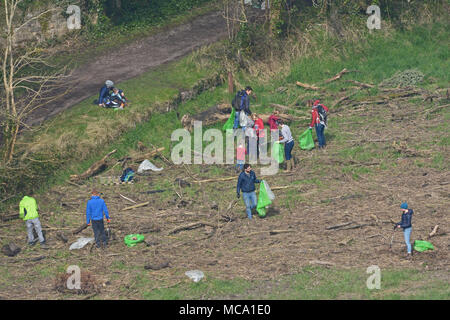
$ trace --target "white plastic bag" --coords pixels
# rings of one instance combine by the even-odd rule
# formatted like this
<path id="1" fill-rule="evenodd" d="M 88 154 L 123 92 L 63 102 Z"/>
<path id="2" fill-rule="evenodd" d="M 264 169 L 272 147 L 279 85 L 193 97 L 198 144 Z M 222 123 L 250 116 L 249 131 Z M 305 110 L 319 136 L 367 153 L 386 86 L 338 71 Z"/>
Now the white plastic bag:
<path id="1" fill-rule="evenodd" d="M 80 238 L 70 246 L 69 250 L 80 249 L 82 248 L 89 243 L 93 242 L 94 240 L 94 238 L 88 238 L 82 237 L 84 238 Z"/>
<path id="2" fill-rule="evenodd" d="M 150 170 L 155 171 L 159 171 L 163 170 L 163 168 L 159 168 L 157 167 L 148 160 L 146 159 L 139 165 L 137 173 L 142 173 L 145 171 Z"/>
<path id="3" fill-rule="evenodd" d="M 185 271 L 185 275 L 189 277 L 189 278 L 195 282 L 198 282 L 204 277 L 204 273 L 202 271 L 198 270 L 191 270 L 186 272 Z"/>
<path id="4" fill-rule="evenodd" d="M 264 185 L 266 189 L 267 194 L 270 200 L 273 201 L 275 199 L 275 195 L 274 194 L 271 190 L 268 184 L 264 179 L 263 181 Z"/>

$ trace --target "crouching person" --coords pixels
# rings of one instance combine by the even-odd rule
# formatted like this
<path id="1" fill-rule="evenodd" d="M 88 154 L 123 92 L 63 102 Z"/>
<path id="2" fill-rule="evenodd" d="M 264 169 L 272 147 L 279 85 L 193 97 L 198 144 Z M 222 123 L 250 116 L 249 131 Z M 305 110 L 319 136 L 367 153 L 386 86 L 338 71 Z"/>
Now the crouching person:
<path id="1" fill-rule="evenodd" d="M 24 196 L 19 205 L 20 210 L 19 214 L 20 218 L 21 218 L 25 221 L 27 230 L 28 238 L 28 244 L 32 246 L 38 241 L 34 237 L 33 228 L 36 232 L 42 248 L 47 248 L 45 239 L 43 235 L 42 230 L 41 224 L 39 219 L 37 201 L 32 197 Z"/>
<path id="2" fill-rule="evenodd" d="M 88 227 L 92 224 L 96 244 L 97 248 L 101 247 L 106 248 L 107 246 L 107 239 L 104 227 L 103 215 L 108 220 L 106 220 L 109 224 L 110 220 L 108 210 L 104 200 L 100 198 L 100 194 L 97 190 L 93 190 L 91 199 L 87 202 L 86 215 Z"/>
<path id="3" fill-rule="evenodd" d="M 240 196 L 240 192 L 242 189 L 244 204 L 245 202 L 247 217 L 252 220 L 252 209 L 256 208 L 257 204 L 257 200 L 255 190 L 255 183 L 260 183 L 260 180 L 256 179 L 256 175 L 251 169 L 250 164 L 245 164 L 244 169 L 239 176 L 237 186 L 237 198 L 241 197 Z"/>

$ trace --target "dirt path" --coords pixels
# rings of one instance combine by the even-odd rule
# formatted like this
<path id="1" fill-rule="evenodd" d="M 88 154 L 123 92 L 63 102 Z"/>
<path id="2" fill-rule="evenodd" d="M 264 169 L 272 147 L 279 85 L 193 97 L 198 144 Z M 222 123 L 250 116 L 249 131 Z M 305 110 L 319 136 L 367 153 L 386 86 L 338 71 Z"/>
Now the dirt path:
<path id="1" fill-rule="evenodd" d="M 107 53 L 98 57 L 95 61 L 86 64 L 76 69 L 68 81 L 74 84 L 75 89 L 63 98 L 50 103 L 36 111 L 27 123 L 31 125 L 39 124 L 62 111 L 98 93 L 105 80 L 110 79 L 116 83 L 135 77 L 153 68 L 175 60 L 202 46 L 215 42 L 226 36 L 226 23 L 219 12 L 212 12 L 199 17 L 192 21 L 159 34 L 138 40 L 122 48 Z"/>

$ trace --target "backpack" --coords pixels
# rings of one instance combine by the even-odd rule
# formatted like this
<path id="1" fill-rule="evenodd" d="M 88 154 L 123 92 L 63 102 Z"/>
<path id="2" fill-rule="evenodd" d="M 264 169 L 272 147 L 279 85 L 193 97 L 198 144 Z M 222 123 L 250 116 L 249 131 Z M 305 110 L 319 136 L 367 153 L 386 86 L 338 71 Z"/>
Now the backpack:
<path id="1" fill-rule="evenodd" d="M 232 102 L 232 106 L 236 111 L 237 112 L 241 111 L 241 102 L 242 96 L 243 96 L 245 91 L 243 89 L 242 91 L 238 91 L 234 98 L 233 98 Z"/>
<path id="2" fill-rule="evenodd" d="M 323 105 L 319 104 L 317 107 L 318 114 L 319 116 L 319 120 L 321 124 L 323 124 L 327 129 L 327 112 Z"/>
<path id="3" fill-rule="evenodd" d="M 128 168 L 124 170 L 120 178 L 120 181 L 123 182 L 128 182 L 132 180 L 134 176 L 134 171 L 130 168 Z"/>

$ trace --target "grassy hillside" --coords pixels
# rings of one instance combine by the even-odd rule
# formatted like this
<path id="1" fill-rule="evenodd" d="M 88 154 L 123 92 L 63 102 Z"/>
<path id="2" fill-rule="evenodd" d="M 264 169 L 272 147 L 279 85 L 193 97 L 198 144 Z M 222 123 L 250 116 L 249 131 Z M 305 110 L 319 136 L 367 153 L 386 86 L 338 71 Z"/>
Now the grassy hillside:
<path id="1" fill-rule="evenodd" d="M 276 198 L 267 218 L 247 221 L 241 199 L 227 210 L 235 198 L 235 181 L 204 183 L 195 181 L 235 176 L 231 168 L 219 165 L 174 166 L 160 157 L 151 160 L 164 171 L 140 177 L 136 184 L 121 186 L 103 186 L 100 178 L 120 175 L 121 169 L 119 165 L 78 186 L 65 183 L 70 174 L 80 173 L 112 149 L 118 149 L 115 159 L 136 152 L 138 142 L 166 147 L 163 155 L 169 159 L 172 129 L 181 128 L 180 117 L 185 114 L 194 114 L 230 100 L 225 84 L 204 92 L 167 113 L 162 113 L 155 107 L 168 101 L 181 89 L 191 88 L 198 80 L 212 75 L 214 62 L 208 62 L 201 51 L 178 63 L 126 82 L 123 87 L 134 104 L 122 112 L 98 109 L 91 104 L 92 98 L 57 117 L 43 128 L 21 139 L 38 154 L 50 151 L 66 162 L 62 170 L 59 164 L 45 174 L 48 179 L 36 197 L 41 206 L 42 221 L 49 237 L 50 248 L 46 258 L 32 265 L 28 262 L 42 254 L 39 247 L 25 248 L 19 257 L 6 260 L 1 267 L 0 297 L 25 297 L 31 282 L 34 297 L 69 298 L 74 295 L 57 293 L 50 280 L 74 263 L 94 274 L 103 286 L 96 298 L 198 299 L 215 298 L 234 299 L 449 299 L 449 265 L 446 230 L 430 240 L 436 247 L 435 251 L 415 254 L 412 260 L 405 260 L 402 233 L 397 231 L 392 251 L 388 246 L 392 233 L 392 221 L 400 220 L 399 205 L 405 199 L 415 211 L 413 239 L 425 239 L 434 225 L 447 225 L 449 154 L 449 102 L 446 96 L 449 80 L 448 24 L 437 22 L 430 25 L 415 26 L 409 30 L 367 34 L 367 37 L 342 42 L 335 40 L 319 27 L 312 33 L 307 54 L 286 63 L 290 66 L 272 77 L 256 77 L 251 73 L 237 75 L 237 83 L 252 85 L 259 99 L 252 101 L 252 111 L 260 113 L 273 111 L 272 102 L 293 108 L 290 114 L 304 118 L 290 124 L 295 138 L 309 126 L 310 112 L 305 105 L 306 99 L 319 98 L 331 109 L 326 150 L 299 150 L 297 138 L 294 152 L 297 168 L 294 173 L 264 177 L 272 187 L 283 187 L 275 192 Z M 57 241 L 56 233 L 73 231 L 84 219 L 85 206 L 91 187 L 100 188 L 111 212 L 113 229 L 118 236 L 106 253 L 94 252 L 89 248 L 78 251 L 67 251 L 68 245 Z M 406 69 L 414 69 L 426 75 L 416 87 L 402 90 L 415 94 L 401 97 L 396 90 L 386 91 L 379 83 Z M 25 241 L 23 221 L 7 222 L 1 236 L 2 244 L 13 240 L 21 243 Z M 366 268 L 374 264 L 380 266 L 382 273 L 382 289 L 371 291 L 366 288 Z M 150 244 L 128 248 L 123 245 L 123 236 L 135 232 L 144 232 Z M 197 284 L 192 284 L 183 273 L 191 268 L 205 271 L 206 278 Z M 175 228 L 198 221 L 206 221 L 214 225 L 173 233 Z M 119 193 L 147 206 L 130 211 L 123 211 L 129 204 Z M 296 86 L 295 81 L 319 85 L 323 90 L 312 92 Z M 326 228 L 341 223 L 353 223 L 356 228 L 333 231 Z M 159 270 L 144 267 L 160 261 L 170 261 L 170 267 Z M 353 71 L 328 84 L 323 83 L 344 68 Z M 373 85 L 371 89 L 362 89 L 344 80 L 355 80 Z M 192 185 L 183 188 L 174 183 L 176 178 L 186 179 Z M 91 237 L 92 231 L 88 228 L 80 234 Z M 272 230 L 283 230 L 287 233 L 269 234 Z M 337 105 L 338 99 L 350 97 Z M 14 203 L 8 211 L 17 210 Z M 318 261 L 326 266 L 316 267 Z M 70 235 L 70 243 L 77 239 Z M 222 122 L 212 127 L 221 128 Z"/>

